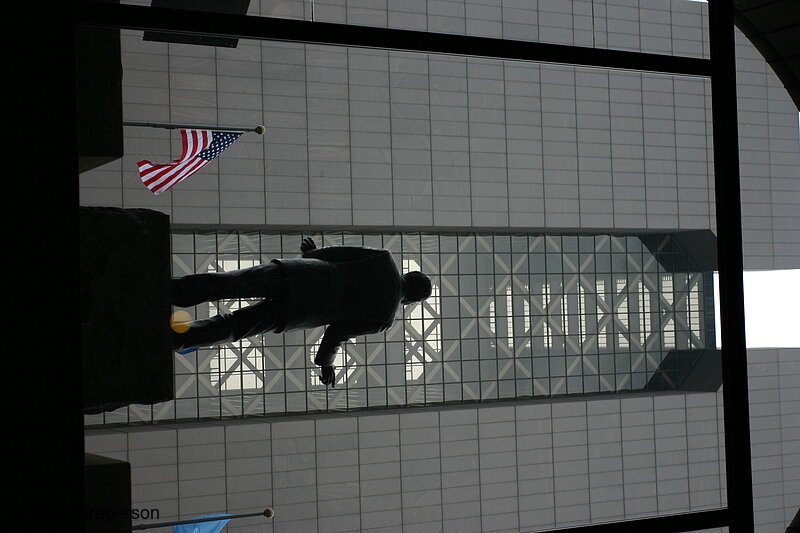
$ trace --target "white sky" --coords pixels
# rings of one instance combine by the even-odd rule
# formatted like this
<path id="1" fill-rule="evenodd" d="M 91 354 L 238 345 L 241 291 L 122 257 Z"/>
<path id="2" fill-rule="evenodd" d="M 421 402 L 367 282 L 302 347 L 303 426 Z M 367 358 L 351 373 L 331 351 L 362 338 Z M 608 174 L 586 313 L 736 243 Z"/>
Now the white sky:
<path id="1" fill-rule="evenodd" d="M 744 272 L 745 330 L 747 348 L 779 348 L 800 347 L 800 268 L 791 270 L 757 271 Z M 715 273 L 715 303 L 717 307 L 717 345 L 720 346 L 718 279 Z"/>

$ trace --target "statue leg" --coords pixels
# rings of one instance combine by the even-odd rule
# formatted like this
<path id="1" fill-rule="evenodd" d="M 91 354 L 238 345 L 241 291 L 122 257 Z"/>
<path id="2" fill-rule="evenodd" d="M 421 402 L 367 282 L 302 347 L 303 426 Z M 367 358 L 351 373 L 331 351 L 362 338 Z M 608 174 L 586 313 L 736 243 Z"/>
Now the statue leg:
<path id="1" fill-rule="evenodd" d="M 272 263 L 268 263 L 243 269 L 228 272 L 195 274 L 172 279 L 172 292 L 173 304 L 180 307 L 189 307 L 203 302 L 226 299 L 262 297 L 260 298 L 273 298 L 280 295 L 281 277 L 278 265 Z"/>
<path id="2" fill-rule="evenodd" d="M 191 322 L 189 330 L 183 333 L 173 332 L 173 350 L 179 350 L 198 347 L 205 347 L 238 340 L 243 338 L 278 329 L 281 325 L 279 305 L 276 301 L 266 300 L 235 311 L 229 314 L 219 315 Z"/>

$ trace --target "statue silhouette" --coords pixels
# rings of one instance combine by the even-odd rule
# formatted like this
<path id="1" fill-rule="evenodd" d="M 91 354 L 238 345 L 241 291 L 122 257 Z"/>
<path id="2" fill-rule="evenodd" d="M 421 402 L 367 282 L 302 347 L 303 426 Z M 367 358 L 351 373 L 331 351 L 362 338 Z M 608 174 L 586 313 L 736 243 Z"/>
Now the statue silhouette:
<path id="1" fill-rule="evenodd" d="M 350 338 L 384 331 L 392 325 L 399 305 L 422 301 L 430 296 L 432 287 L 429 277 L 418 271 L 400 274 L 390 252 L 384 249 L 340 246 L 317 248 L 312 238 L 304 238 L 301 244 L 302 259 L 274 259 L 269 263 L 230 272 L 197 274 L 172 279 L 173 305 L 187 307 L 208 301 L 237 298 L 262 298 L 262 301 L 232 312 L 189 322 L 185 333 L 173 332 L 173 349 L 178 350 L 219 344 L 266 332 L 274 332 L 328 326 L 313 362 L 321 368 L 321 382 L 335 386 L 335 368 L 333 363 L 337 349 Z"/>

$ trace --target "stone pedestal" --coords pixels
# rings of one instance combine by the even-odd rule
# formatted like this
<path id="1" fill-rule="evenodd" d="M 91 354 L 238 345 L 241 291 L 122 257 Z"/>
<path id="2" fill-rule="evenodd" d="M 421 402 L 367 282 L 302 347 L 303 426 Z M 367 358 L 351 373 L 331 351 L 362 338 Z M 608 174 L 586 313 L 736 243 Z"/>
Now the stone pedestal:
<path id="1" fill-rule="evenodd" d="M 82 207 L 80 215 L 81 249 L 81 302 L 84 411 L 89 414 L 110 411 L 129 404 L 153 404 L 174 398 L 173 358 L 169 320 L 171 309 L 170 280 L 170 237 L 168 216 L 152 210 Z"/>

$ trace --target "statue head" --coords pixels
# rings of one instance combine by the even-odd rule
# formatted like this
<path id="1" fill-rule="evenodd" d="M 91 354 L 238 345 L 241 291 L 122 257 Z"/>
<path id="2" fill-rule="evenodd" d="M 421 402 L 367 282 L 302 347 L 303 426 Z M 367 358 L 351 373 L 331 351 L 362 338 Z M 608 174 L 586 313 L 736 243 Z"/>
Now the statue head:
<path id="1" fill-rule="evenodd" d="M 412 271 L 403 275 L 403 282 L 404 296 L 402 300 L 402 304 L 407 304 L 421 301 L 426 299 L 431 295 L 432 289 L 432 284 L 430 278 L 420 271 Z"/>

